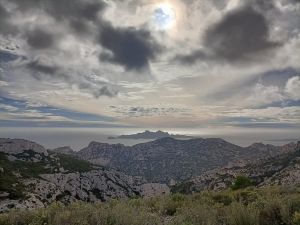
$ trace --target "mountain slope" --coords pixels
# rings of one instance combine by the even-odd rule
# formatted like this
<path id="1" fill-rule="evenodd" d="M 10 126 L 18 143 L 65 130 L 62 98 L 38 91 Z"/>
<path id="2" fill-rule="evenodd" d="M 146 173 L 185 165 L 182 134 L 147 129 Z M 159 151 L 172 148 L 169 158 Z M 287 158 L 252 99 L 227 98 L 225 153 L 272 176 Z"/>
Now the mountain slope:
<path id="1" fill-rule="evenodd" d="M 91 142 L 88 147 L 83 149 L 76 154 L 80 158 L 101 165 L 103 165 L 118 169 L 128 174 L 136 176 L 141 176 L 150 182 L 159 182 L 168 183 L 174 180 L 179 182 L 186 180 L 210 170 L 222 167 L 230 163 L 235 163 L 239 162 L 243 164 L 260 158 L 264 158 L 279 154 L 287 150 L 281 147 L 270 146 L 251 146 L 247 148 L 243 148 L 220 139 L 214 138 L 203 139 L 179 140 L 171 138 L 163 138 L 151 142 L 135 145 L 131 147 L 125 146 L 120 144 L 116 145 L 112 145 L 94 142 Z"/>
<path id="2" fill-rule="evenodd" d="M 242 176 L 249 177 L 255 186 L 278 185 L 300 185 L 300 141 L 296 144 L 290 144 L 284 147 L 287 149 L 293 149 L 282 154 L 266 159 L 262 159 L 253 163 L 241 166 L 230 166 L 210 171 L 203 174 L 181 184 L 174 188 L 183 192 L 199 191 L 204 190 L 221 190 L 230 187 L 238 176 Z"/>
<path id="3" fill-rule="evenodd" d="M 48 151 L 38 144 L 25 140 L 21 140 L 9 139 L 1 139 L 0 148 L 0 212 L 4 212 L 12 208 L 32 208 L 43 207 L 55 201 L 60 201 L 66 203 L 74 202 L 79 200 L 92 202 L 99 201 L 105 201 L 112 198 L 124 198 L 140 196 L 147 196 L 168 193 L 169 189 L 166 185 L 154 184 L 146 184 L 141 178 L 129 176 L 121 172 L 94 165 L 89 162 L 79 159 L 69 155 L 60 154 Z"/>

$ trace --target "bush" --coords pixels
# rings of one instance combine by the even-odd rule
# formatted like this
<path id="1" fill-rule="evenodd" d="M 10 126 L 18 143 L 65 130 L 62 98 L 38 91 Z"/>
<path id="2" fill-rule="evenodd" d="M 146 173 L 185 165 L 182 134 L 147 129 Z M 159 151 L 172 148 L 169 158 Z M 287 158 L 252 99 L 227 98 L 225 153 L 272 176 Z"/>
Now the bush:
<path id="1" fill-rule="evenodd" d="M 265 206 L 265 208 L 260 211 L 259 218 L 259 224 L 262 225 L 271 225 L 269 224 L 276 225 L 280 225 L 284 224 L 283 221 L 281 213 L 281 209 L 280 205 L 276 204 L 277 203 L 272 203 L 272 204 Z"/>
<path id="2" fill-rule="evenodd" d="M 229 208 L 227 213 L 228 217 L 227 216 L 228 224 L 229 225 L 258 225 L 258 210 L 253 207 L 249 206 L 246 206 L 240 203 L 233 203 Z"/>
<path id="3" fill-rule="evenodd" d="M 212 196 L 212 198 L 215 202 L 220 203 L 226 206 L 230 205 L 231 204 L 233 200 L 231 196 L 229 194 L 225 193 L 226 194 L 222 193 L 217 193 L 217 194 Z"/>
<path id="4" fill-rule="evenodd" d="M 252 181 L 247 177 L 243 176 L 238 176 L 235 181 L 233 185 L 231 187 L 232 190 L 236 190 L 245 188 L 251 186 L 253 186 L 254 185 Z"/>
<path id="5" fill-rule="evenodd" d="M 179 210 L 179 212 L 172 222 L 172 225 L 213 225 L 217 224 L 217 210 L 201 205 L 196 205 L 192 208 L 186 208 Z"/>
<path id="6" fill-rule="evenodd" d="M 295 212 L 295 213 L 293 217 L 293 225 L 300 225 L 300 210 L 299 212 Z"/>

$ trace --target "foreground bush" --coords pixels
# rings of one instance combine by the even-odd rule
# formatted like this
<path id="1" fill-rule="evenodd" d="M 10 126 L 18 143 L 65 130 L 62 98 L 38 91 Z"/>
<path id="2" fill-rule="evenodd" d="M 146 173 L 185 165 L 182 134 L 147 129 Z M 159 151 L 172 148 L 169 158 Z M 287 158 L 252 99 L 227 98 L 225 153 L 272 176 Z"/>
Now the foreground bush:
<path id="1" fill-rule="evenodd" d="M 230 190 L 221 192 L 204 192 L 191 195 L 176 194 L 159 198 L 123 200 L 113 200 L 107 203 L 93 204 L 80 202 L 65 206 L 60 203 L 56 203 L 47 208 L 34 211 L 13 211 L 6 214 L 0 215 L 0 224 L 3 225 L 300 225 L 300 189 L 295 188 L 273 187 L 258 189 L 252 187 L 234 191 Z"/>

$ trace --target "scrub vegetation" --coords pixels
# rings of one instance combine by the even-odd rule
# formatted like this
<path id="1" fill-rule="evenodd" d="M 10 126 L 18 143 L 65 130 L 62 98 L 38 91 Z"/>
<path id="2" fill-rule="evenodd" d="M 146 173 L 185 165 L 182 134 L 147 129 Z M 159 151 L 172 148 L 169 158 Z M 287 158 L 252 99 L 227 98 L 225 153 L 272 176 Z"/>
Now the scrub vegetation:
<path id="1" fill-rule="evenodd" d="M 210 191 L 186 195 L 177 193 L 167 196 L 145 199 L 111 200 L 110 202 L 94 204 L 82 202 L 77 202 L 66 206 L 60 203 L 54 203 L 50 207 L 33 211 L 12 211 L 6 214 L 0 215 L 0 224 L 3 225 L 166 225 L 269 225 L 300 225 L 300 189 L 296 187 L 286 187 L 274 186 L 261 188 L 248 187 L 235 190 L 231 188 L 225 191 L 219 192 Z"/>

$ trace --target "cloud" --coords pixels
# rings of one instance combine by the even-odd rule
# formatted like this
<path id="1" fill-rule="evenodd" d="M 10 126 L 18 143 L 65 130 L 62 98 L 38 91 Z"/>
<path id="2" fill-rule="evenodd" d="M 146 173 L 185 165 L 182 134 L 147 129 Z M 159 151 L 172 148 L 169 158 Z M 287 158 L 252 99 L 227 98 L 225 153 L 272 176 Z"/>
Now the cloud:
<path id="1" fill-rule="evenodd" d="M 141 70 L 147 68 L 149 65 L 149 60 L 154 59 L 157 53 L 161 51 L 160 46 L 156 42 L 149 31 L 143 29 L 131 28 L 118 28 L 114 27 L 109 23 L 104 23 L 102 27 L 100 28 L 99 41 L 100 44 L 110 52 L 99 55 L 101 60 L 103 60 L 119 64 L 123 66 L 128 70 Z"/>
<path id="2" fill-rule="evenodd" d="M 99 12 L 105 8 L 105 3 L 100 0 L 88 0 L 84 1 L 80 0 L 71 0 L 73 1 L 65 0 L 25 0 L 27 1 L 19 0 L 10 0 L 15 3 L 16 3 L 20 11 L 29 10 L 35 9 L 35 8 L 44 10 L 46 12 L 50 15 L 58 20 L 67 19 L 76 19 L 78 18 L 91 21 L 96 19 Z"/>
<path id="3" fill-rule="evenodd" d="M 296 76 L 291 78 L 287 81 L 286 85 L 285 90 L 288 95 L 294 100 L 300 100 L 300 76 Z"/>
<path id="4" fill-rule="evenodd" d="M 230 61 L 237 61 L 248 58 L 248 56 L 260 54 L 260 53 L 278 46 L 278 43 L 273 42 L 269 40 L 269 31 L 268 24 L 266 20 L 263 15 L 259 13 L 250 7 L 248 7 L 230 13 L 220 22 L 213 26 L 207 33 L 204 41 L 205 45 L 209 47 L 213 52 L 216 57 L 219 58 Z"/>
<path id="5" fill-rule="evenodd" d="M 7 11 L 2 5 L 0 1 L 0 34 L 6 34 L 4 35 L 13 34 L 15 33 L 17 29 L 16 28 L 13 24 L 10 23 L 10 15 Z"/>
<path id="6" fill-rule="evenodd" d="M 32 48 L 37 49 L 44 49 L 48 48 L 53 47 L 54 43 L 54 39 L 53 35 L 49 32 L 41 29 L 35 29 L 29 32 L 28 33 L 27 42 Z"/>
<path id="7" fill-rule="evenodd" d="M 80 89 L 92 94 L 96 99 L 102 96 L 111 97 L 111 98 L 117 96 L 118 93 L 119 92 L 108 86 L 110 85 L 107 82 L 99 81 L 92 83 L 89 79 L 84 77 L 85 76 L 79 77 L 70 75 L 61 68 L 59 66 L 46 64 L 38 60 L 27 62 L 26 67 L 30 72 L 30 75 L 34 77 L 35 79 L 40 80 L 44 79 L 45 77 L 50 78 L 56 79 L 62 81 L 64 81 L 70 85 L 68 86 L 76 85 Z"/>
<path id="8" fill-rule="evenodd" d="M 15 3 L 19 11 L 23 13 L 30 13 L 31 15 L 35 15 L 43 13 L 55 19 L 57 23 L 67 24 L 78 34 L 82 35 L 88 32 L 91 23 L 95 25 L 98 21 L 99 14 L 105 9 L 106 3 L 100 0 L 88 0 L 84 1 L 80 0 L 71 0 L 73 1 L 65 0 L 55 1 L 47 0 L 11 0 L 11 2 Z M 25 32 L 25 39 L 27 39 L 30 46 L 40 49 L 51 47 L 51 44 L 53 44 L 55 36 L 46 30 L 37 29 L 30 32 Z M 1 7 L 0 10 L 1 13 Z"/>
<path id="9" fill-rule="evenodd" d="M 256 107 L 260 108 L 275 107 L 281 107 L 283 108 L 289 106 L 299 106 L 300 94 L 300 76 L 294 76 L 286 81 L 284 86 L 270 85 L 265 85 L 260 82 L 256 84 L 251 93 L 249 97 L 244 100 L 244 102 L 248 107 L 250 106 L 256 108 Z"/>
<path id="10" fill-rule="evenodd" d="M 269 39 L 269 25 L 265 17 L 260 12 L 256 11 L 253 7 L 247 6 L 232 11 L 227 14 L 218 22 L 210 26 L 204 35 L 203 42 L 204 50 L 197 50 L 188 55 L 178 55 L 175 59 L 185 63 L 194 63 L 199 60 L 211 61 L 212 60 L 219 60 L 232 63 L 237 62 L 247 62 L 259 59 L 270 50 L 274 49 L 280 46 L 280 44 Z"/>
<path id="11" fill-rule="evenodd" d="M 104 86 L 98 90 L 94 91 L 93 93 L 96 98 L 98 98 L 102 96 L 113 97 L 115 97 L 116 96 L 118 92 L 110 89 L 109 87 L 105 86 Z"/>
<path id="12" fill-rule="evenodd" d="M 126 107 L 110 106 L 111 109 L 116 113 L 122 116 L 133 117 L 142 117 L 161 116 L 166 116 L 171 114 L 175 115 L 176 114 L 185 114 L 189 112 L 189 109 L 185 108 L 171 107 L 145 107 L 141 106 L 135 107 Z"/>
<path id="13" fill-rule="evenodd" d="M 248 101 L 250 105 L 251 104 L 263 106 L 264 105 L 268 105 L 274 102 L 282 102 L 285 98 L 282 93 L 280 89 L 276 86 L 264 86 L 263 84 L 259 83 L 255 85 L 255 87 L 252 94 L 251 95 L 246 101 Z"/>
<path id="14" fill-rule="evenodd" d="M 37 60 L 33 60 L 35 61 L 28 62 L 26 65 L 27 68 L 30 69 L 33 75 L 36 79 L 40 79 L 42 78 L 41 75 L 44 75 L 57 76 L 59 69 L 57 66 L 47 65 L 44 64 Z"/>
<path id="15" fill-rule="evenodd" d="M 276 119 L 277 115 L 272 113 L 288 106 L 299 106 L 298 89 L 298 82 L 294 75 L 299 74 L 299 55 L 296 51 L 300 48 L 299 29 L 299 8 L 295 0 L 208 0 L 187 2 L 183 0 L 169 1 L 177 17 L 172 27 L 164 30 L 158 29 L 153 17 L 160 4 L 156 1 L 140 0 L 118 1 L 98 0 L 0 0 L 0 95 L 79 111 L 83 109 L 87 112 L 110 116 L 129 124 L 152 126 L 196 126 L 217 125 L 225 117 L 228 110 L 236 110 L 235 117 L 239 117 L 243 110 L 258 109 L 250 116 L 255 119 L 259 117 Z M 266 111 L 262 114 L 257 113 L 271 106 L 272 110 Z M 284 119 L 291 117 L 289 112 L 279 118 Z M 109 108 L 112 104 L 117 108 Z M 172 60 L 177 54 L 176 61 Z"/>

